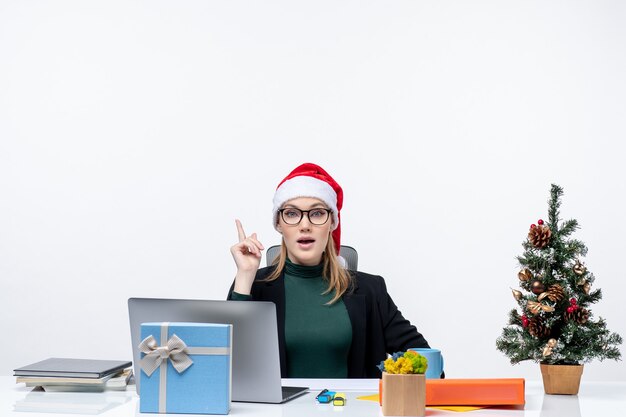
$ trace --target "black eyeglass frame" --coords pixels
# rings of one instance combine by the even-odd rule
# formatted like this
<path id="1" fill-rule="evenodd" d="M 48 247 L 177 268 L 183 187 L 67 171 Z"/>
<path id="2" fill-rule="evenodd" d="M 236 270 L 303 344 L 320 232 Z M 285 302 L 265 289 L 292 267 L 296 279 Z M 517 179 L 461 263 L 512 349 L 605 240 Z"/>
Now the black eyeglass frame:
<path id="1" fill-rule="evenodd" d="M 284 223 L 288 225 L 293 226 L 299 225 L 304 217 L 305 212 L 310 223 L 317 226 L 321 226 L 327 223 L 330 218 L 333 210 L 321 207 L 315 208 L 308 210 L 303 210 L 293 207 L 289 207 L 278 210 Z M 310 211 L 318 211 L 326 211 L 327 215 L 326 220 L 322 223 L 318 224 L 313 222 L 310 217 Z M 287 210 L 294 210 L 300 213 L 300 217 L 297 223 L 289 223 L 285 218 L 283 213 Z"/>

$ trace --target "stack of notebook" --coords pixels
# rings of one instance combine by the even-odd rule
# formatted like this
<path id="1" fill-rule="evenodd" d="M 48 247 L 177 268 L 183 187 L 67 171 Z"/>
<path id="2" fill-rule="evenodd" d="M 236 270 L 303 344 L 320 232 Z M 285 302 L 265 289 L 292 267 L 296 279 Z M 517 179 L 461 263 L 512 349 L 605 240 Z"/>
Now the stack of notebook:
<path id="1" fill-rule="evenodd" d="M 132 373 L 130 361 L 101 360 L 85 359 L 59 358 L 51 358 L 13 370 L 17 383 L 24 383 L 30 387 L 41 387 L 46 391 L 69 391 L 98 392 L 108 390 L 125 390 Z"/>

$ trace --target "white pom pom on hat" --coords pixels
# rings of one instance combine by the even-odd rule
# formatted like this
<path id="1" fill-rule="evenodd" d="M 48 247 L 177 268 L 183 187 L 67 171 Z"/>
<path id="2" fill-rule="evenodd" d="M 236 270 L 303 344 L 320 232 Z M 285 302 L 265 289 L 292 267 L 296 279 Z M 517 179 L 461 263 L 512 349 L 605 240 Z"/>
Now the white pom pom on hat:
<path id="1" fill-rule="evenodd" d="M 340 221 L 340 213 L 343 203 L 343 193 L 342 189 L 339 185 L 324 169 L 317 165 L 312 163 L 304 163 L 296 168 L 281 181 L 277 187 L 273 201 L 273 215 L 274 227 L 277 228 L 278 222 L 278 211 L 287 201 L 301 197 L 307 197 L 316 198 L 322 201 L 332 210 L 333 226 L 333 230 L 332 235 L 337 254 L 339 254 L 341 232 Z"/>

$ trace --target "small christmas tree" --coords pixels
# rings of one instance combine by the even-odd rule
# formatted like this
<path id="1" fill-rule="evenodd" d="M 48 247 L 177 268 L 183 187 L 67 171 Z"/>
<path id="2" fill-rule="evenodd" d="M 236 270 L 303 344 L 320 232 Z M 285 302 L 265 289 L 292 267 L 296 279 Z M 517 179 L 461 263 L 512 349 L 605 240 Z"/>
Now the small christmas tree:
<path id="1" fill-rule="evenodd" d="M 577 364 L 595 359 L 620 359 L 620 352 L 617 346 L 623 342 L 619 334 L 609 332 L 602 317 L 595 320 L 589 306 L 602 298 L 601 289 L 592 289 L 595 278 L 579 259 L 588 252 L 583 242 L 568 237 L 578 228 L 577 220 L 570 220 L 560 223 L 559 215 L 560 199 L 563 193 L 562 187 L 552 184 L 549 203 L 548 224 L 541 220 L 531 225 L 527 240 L 523 243 L 524 253 L 517 258 L 522 268 L 518 275 L 520 287 L 525 291 L 511 289 L 519 307 L 510 311 L 508 324 L 496 342 L 497 349 L 503 352 L 513 364 L 526 360 L 550 364 Z"/>

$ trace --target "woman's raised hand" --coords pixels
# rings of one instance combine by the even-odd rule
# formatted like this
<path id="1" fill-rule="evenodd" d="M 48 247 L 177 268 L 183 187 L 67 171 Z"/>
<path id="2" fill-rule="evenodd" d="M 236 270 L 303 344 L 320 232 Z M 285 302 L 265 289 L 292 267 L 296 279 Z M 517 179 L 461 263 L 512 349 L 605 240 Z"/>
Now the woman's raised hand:
<path id="1" fill-rule="evenodd" d="M 258 239 L 256 233 L 246 236 L 241 222 L 237 218 L 236 223 L 238 234 L 238 243 L 232 246 L 230 250 L 237 267 L 237 273 L 235 279 L 235 286 L 234 291 L 241 294 L 249 294 L 253 282 L 261 261 L 262 251 L 264 247 Z"/>

